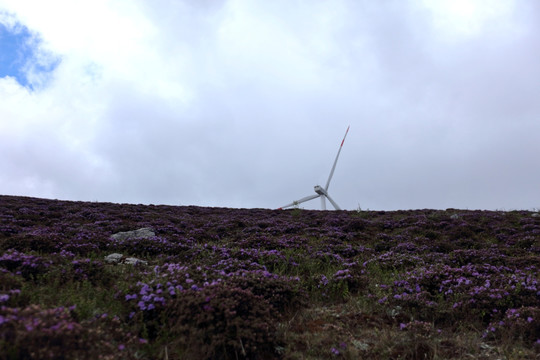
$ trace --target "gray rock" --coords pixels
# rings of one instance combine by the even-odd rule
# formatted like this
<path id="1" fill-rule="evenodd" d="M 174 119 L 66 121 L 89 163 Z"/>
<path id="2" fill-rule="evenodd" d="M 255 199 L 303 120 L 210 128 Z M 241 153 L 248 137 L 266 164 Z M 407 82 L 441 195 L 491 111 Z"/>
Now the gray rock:
<path id="1" fill-rule="evenodd" d="M 112 254 L 105 256 L 105 262 L 110 263 L 119 263 L 124 255 L 117 253 L 112 253 Z"/>
<path id="2" fill-rule="evenodd" d="M 123 254 L 117 253 L 112 253 L 112 254 L 105 256 L 105 262 L 115 264 L 119 264 L 136 265 L 138 264 L 143 265 L 147 265 L 148 263 L 147 261 L 143 260 L 133 257 L 124 258 Z"/>
<path id="3" fill-rule="evenodd" d="M 138 264 L 142 265 L 146 265 L 149 263 L 146 261 L 131 257 L 130 258 L 126 258 L 123 263 L 129 265 L 138 265 Z"/>
<path id="4" fill-rule="evenodd" d="M 451 217 L 450 215 L 450 218 L 455 220 L 458 219 L 459 219 L 459 215 L 455 214 L 454 213 Z"/>
<path id="5" fill-rule="evenodd" d="M 111 235 L 111 238 L 118 240 L 139 239 L 150 238 L 155 236 L 155 235 L 154 231 L 150 228 L 140 228 L 142 229 L 132 230 L 134 231 L 121 232 Z"/>

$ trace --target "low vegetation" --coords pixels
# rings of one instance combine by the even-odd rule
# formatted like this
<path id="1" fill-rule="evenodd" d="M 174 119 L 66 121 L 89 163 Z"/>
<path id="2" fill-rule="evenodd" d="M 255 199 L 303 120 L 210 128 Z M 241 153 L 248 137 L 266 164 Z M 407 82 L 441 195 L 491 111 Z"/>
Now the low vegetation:
<path id="1" fill-rule="evenodd" d="M 540 217 L 533 211 L 416 210 L 412 211 L 334 211 L 237 209 L 72 202 L 0 195 L 0 359 L 430 359 L 540 359 L 540 291 L 538 269 L 540 262 Z M 112 239 L 111 234 L 150 227 L 156 235 L 142 239 Z M 106 255 L 117 253 L 145 261 L 134 265 L 105 262 Z"/>

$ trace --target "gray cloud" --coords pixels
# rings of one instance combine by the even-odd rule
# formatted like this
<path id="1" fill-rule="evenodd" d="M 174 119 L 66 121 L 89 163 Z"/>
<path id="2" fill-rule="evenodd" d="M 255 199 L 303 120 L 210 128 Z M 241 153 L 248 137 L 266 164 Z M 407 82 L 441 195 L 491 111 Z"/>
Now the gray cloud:
<path id="1" fill-rule="evenodd" d="M 513 8 L 486 17 L 455 14 L 422 6 L 417 2 L 268 2 L 220 1 L 159 3 L 117 6 L 107 18 L 121 15 L 128 34 L 130 24 L 141 23 L 145 31 L 113 53 L 102 50 L 99 43 L 61 48 L 62 61 L 54 71 L 55 83 L 21 102 L 24 89 L 12 90 L 0 112 L 23 125 L 3 125 L 12 140 L 3 144 L 3 163 L 9 171 L 0 176 L 0 182 L 7 193 L 90 200 L 242 207 L 277 207 L 312 193 L 314 184 L 324 184 L 347 125 L 351 125 L 329 192 L 343 208 L 397 209 L 402 208 L 539 208 L 540 169 L 536 163 L 539 107 L 538 22 L 529 4 L 515 3 Z M 57 33 L 37 21 L 23 8 L 12 10 L 52 44 L 64 44 Z M 24 177 L 37 179 L 32 186 L 17 181 Z M 320 208 L 318 200 L 304 204 L 309 208 Z M 114 48 L 104 42 L 104 50 Z"/>

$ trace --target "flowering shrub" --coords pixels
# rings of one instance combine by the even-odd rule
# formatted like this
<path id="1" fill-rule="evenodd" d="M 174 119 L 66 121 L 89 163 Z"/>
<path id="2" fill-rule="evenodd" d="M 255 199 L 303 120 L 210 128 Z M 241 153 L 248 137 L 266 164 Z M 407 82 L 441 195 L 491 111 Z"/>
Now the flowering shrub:
<path id="1" fill-rule="evenodd" d="M 74 315 L 74 307 L 68 308 L 61 307 L 48 309 L 44 309 L 37 305 L 33 305 L 25 308 L 0 307 L 0 359 L 116 359 L 120 356 L 126 359 L 134 359 L 137 345 L 137 338 L 121 329 L 121 324 L 118 318 L 108 318 L 106 315 L 91 321 L 79 322 Z M 87 351 L 90 343 L 92 351 Z"/>
<path id="2" fill-rule="evenodd" d="M 38 226 L 40 227 L 31 226 L 35 225 L 36 221 L 17 221 L 16 223 L 18 226 L 12 231 L 16 232 L 16 235 L 7 237 L 0 245 L 0 251 L 3 250 L 13 249 L 22 252 L 28 252 L 32 251 L 37 252 L 53 252 L 64 243 L 64 239 L 57 231 L 47 227 Z M 26 224 L 29 226 L 22 226 Z"/>
<path id="3" fill-rule="evenodd" d="M 249 291 L 255 296 L 259 296 L 265 300 L 280 314 L 287 312 L 293 311 L 306 303 L 306 293 L 299 287 L 299 278 L 287 278 L 278 276 L 274 274 L 262 271 L 252 272 L 242 272 L 231 274 L 224 282 L 229 286 Z"/>
<path id="4" fill-rule="evenodd" d="M 408 307 L 424 320 L 453 321 L 473 316 L 485 323 L 489 322 L 492 318 L 496 318 L 510 307 L 521 306 L 536 306 L 540 292 L 537 280 L 528 273 L 501 266 L 485 265 L 468 265 L 456 268 L 445 265 L 437 265 L 420 268 L 414 271 L 405 273 L 399 280 L 394 281 L 390 295 L 385 297 L 383 303 L 387 301 L 401 306 Z"/>
<path id="5" fill-rule="evenodd" d="M 526 341 L 528 344 L 533 345 L 539 342 L 540 338 L 540 308 L 531 306 L 529 307 L 513 308 L 507 309 L 502 319 L 490 323 L 484 333 L 484 337 L 492 338 L 503 337 L 513 341 L 518 339 Z"/>
<path id="6" fill-rule="evenodd" d="M 247 359 L 268 358 L 275 354 L 275 348 L 278 343 L 276 336 L 276 327 L 277 315 L 271 305 L 260 296 L 255 295 L 248 290 L 221 284 L 206 287 L 199 291 L 189 290 L 176 299 L 167 312 L 169 331 L 168 336 L 172 351 L 177 351 L 187 358 L 243 358 Z"/>
<path id="7" fill-rule="evenodd" d="M 13 273 L 18 274 L 27 279 L 32 278 L 47 271 L 51 264 L 51 261 L 47 261 L 40 257 L 35 255 L 28 255 L 13 249 L 9 249 L 0 256 L 0 269 L 3 268 Z"/>
<path id="8" fill-rule="evenodd" d="M 181 252 L 190 250 L 194 244 L 193 240 L 184 238 L 176 238 L 172 241 L 166 238 L 158 236 L 155 236 L 150 238 L 136 238 L 134 239 L 130 238 L 119 240 L 115 239 L 111 239 L 107 246 L 111 251 L 124 252 L 137 256 L 153 256 L 161 254 L 177 254 Z"/>
<path id="9" fill-rule="evenodd" d="M 104 269 L 103 262 L 97 260 L 93 260 L 86 258 L 84 259 L 76 259 L 72 260 L 69 264 L 69 270 L 64 275 L 65 278 L 74 281 L 79 281 L 88 280 L 94 284 L 103 283 L 108 285 L 112 283 L 109 273 Z"/>
<path id="10" fill-rule="evenodd" d="M 77 239 L 64 244 L 60 244 L 56 247 L 59 248 L 63 251 L 75 253 L 82 256 L 86 256 L 96 252 L 100 250 L 100 245 L 97 239 Z"/>
<path id="11" fill-rule="evenodd" d="M 376 264 L 378 268 L 394 270 L 395 269 L 397 270 L 412 269 L 426 263 L 423 258 L 414 254 L 407 254 L 397 253 L 393 251 L 389 251 L 381 254 L 364 262 L 364 267 L 368 267 L 372 264 Z"/>
<path id="12" fill-rule="evenodd" d="M 192 268 L 175 264 L 164 264 L 162 267 L 156 266 L 151 274 L 153 276 L 147 281 L 139 281 L 129 287 L 125 293 L 120 292 L 117 295 L 123 303 L 128 317 L 132 323 L 139 323 L 141 327 L 139 330 L 141 336 L 154 340 L 158 336 L 163 324 L 164 314 L 171 302 L 186 290 L 190 289 L 196 291 L 203 287 L 203 283 L 206 282 L 206 274 L 200 269 Z"/>

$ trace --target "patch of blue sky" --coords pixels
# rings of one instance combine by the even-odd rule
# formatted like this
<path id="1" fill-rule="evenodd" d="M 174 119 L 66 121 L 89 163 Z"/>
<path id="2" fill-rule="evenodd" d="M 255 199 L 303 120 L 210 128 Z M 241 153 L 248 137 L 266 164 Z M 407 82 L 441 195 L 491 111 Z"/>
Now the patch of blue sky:
<path id="1" fill-rule="evenodd" d="M 41 49 L 41 41 L 36 35 L 31 33 L 28 28 L 19 24 L 15 26 L 10 26 L 0 23 L 0 79 L 8 76 L 15 78 L 17 82 L 26 87 L 33 90 L 45 86 L 50 79 L 51 74 L 60 62 L 59 57 L 53 55 L 48 52 Z"/>

